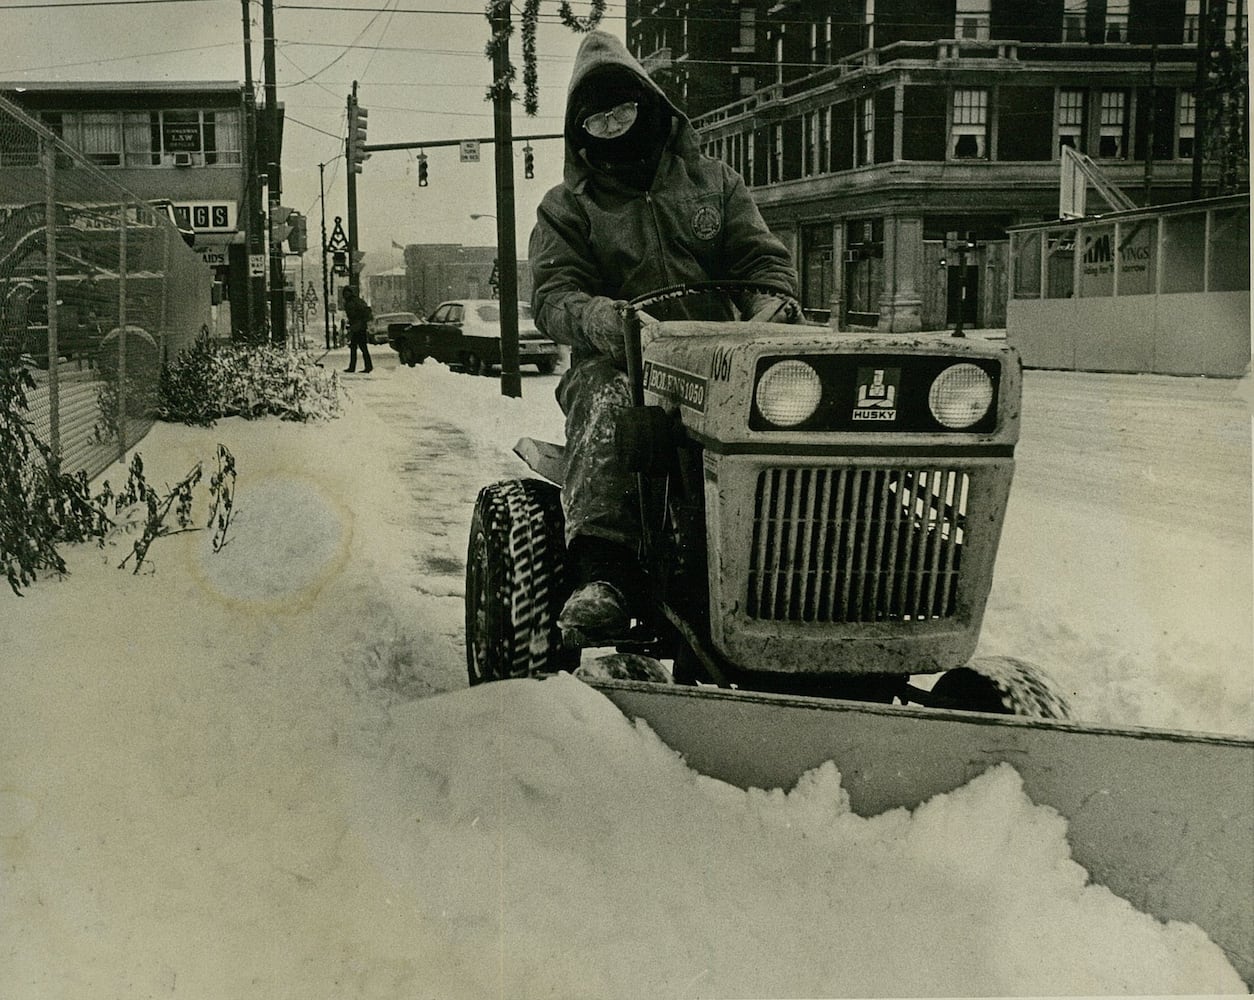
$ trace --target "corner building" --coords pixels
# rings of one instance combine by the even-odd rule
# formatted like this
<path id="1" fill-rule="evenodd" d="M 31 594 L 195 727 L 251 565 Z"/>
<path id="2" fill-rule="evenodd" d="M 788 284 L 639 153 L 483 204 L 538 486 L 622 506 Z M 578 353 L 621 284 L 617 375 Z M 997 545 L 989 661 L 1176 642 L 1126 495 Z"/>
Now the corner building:
<path id="1" fill-rule="evenodd" d="M 905 332 L 952 327 L 961 313 L 965 327 L 1004 327 L 1008 292 L 1008 227 L 1059 217 L 1060 149 L 1069 145 L 1092 158 L 1107 178 L 1138 203 L 1169 204 L 1191 198 L 1203 8 L 1194 0 L 743 0 L 665 0 L 655 4 L 627 3 L 627 46 L 693 120 L 706 152 L 731 164 L 744 176 L 769 225 L 795 252 L 806 315 L 842 328 Z M 1245 70 L 1245 22 L 1241 0 L 1211 0 L 1208 36 Z M 1244 99 L 1222 96 L 1229 127 L 1244 128 Z M 1215 194 L 1219 171 L 1209 150 L 1202 193 Z M 1248 190 L 1248 159 L 1242 154 L 1238 183 Z M 975 247 L 960 258 L 954 240 L 973 240 Z M 1106 209 L 1091 191 L 1090 210 Z"/>

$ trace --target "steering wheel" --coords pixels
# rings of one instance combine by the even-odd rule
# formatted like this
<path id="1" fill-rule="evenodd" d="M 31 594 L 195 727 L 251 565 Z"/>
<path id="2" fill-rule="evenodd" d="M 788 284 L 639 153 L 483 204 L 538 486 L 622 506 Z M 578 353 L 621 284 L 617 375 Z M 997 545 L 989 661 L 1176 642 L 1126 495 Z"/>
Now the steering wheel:
<path id="1" fill-rule="evenodd" d="M 727 295 L 738 292 L 757 292 L 779 296 L 796 303 L 792 290 L 781 284 L 754 280 L 714 280 L 679 284 L 646 293 L 629 301 L 629 307 L 638 311 L 657 303 L 712 292 L 718 292 Z M 800 306 L 798 302 L 797 309 L 800 314 Z"/>

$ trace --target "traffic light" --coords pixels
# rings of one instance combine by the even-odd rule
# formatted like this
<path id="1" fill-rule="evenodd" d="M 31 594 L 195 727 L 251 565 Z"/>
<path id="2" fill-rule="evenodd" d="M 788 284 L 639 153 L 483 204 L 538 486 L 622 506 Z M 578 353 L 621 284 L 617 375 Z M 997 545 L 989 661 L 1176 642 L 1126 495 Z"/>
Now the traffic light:
<path id="1" fill-rule="evenodd" d="M 525 179 L 534 179 L 534 154 L 533 149 L 529 143 L 523 148 L 524 156 L 524 175 Z"/>
<path id="2" fill-rule="evenodd" d="M 418 164 L 418 186 L 423 187 L 428 186 L 428 173 L 427 158 L 426 154 L 420 152 L 417 158 Z"/>
<path id="3" fill-rule="evenodd" d="M 308 248 L 307 221 L 305 215 L 299 212 L 293 212 L 287 220 L 290 227 L 287 238 L 288 245 L 291 252 L 299 254 L 303 254 Z"/>
<path id="4" fill-rule="evenodd" d="M 270 214 L 271 232 L 271 242 L 276 245 L 283 243 L 289 236 L 292 225 L 292 217 L 297 214 L 294 209 L 280 205 L 276 205 Z"/>
<path id="5" fill-rule="evenodd" d="M 354 173 L 361 173 L 364 162 L 372 155 L 363 148 L 366 142 L 368 110 L 356 104 L 355 100 L 350 98 L 348 109 L 348 120 L 347 153 L 350 166 Z"/>

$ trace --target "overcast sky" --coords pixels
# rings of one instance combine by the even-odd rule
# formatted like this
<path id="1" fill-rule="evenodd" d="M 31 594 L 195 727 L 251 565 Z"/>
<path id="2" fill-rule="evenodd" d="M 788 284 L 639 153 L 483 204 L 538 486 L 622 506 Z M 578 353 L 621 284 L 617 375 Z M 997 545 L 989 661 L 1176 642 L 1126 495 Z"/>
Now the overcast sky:
<path id="1" fill-rule="evenodd" d="M 356 79 L 360 104 L 369 110 L 369 142 L 391 142 L 482 137 L 492 135 L 491 105 L 484 100 L 491 73 L 484 49 L 489 36 L 483 0 L 275 0 L 277 93 L 287 112 L 283 165 L 283 203 L 309 214 L 311 243 L 319 239 L 319 163 L 324 164 L 328 228 L 346 210 L 343 154 L 346 97 Z M 16 81 L 244 80 L 242 0 L 0 0 L 0 79 Z M 480 164 L 460 164 L 456 147 L 428 150 L 430 186 L 418 189 L 414 152 L 374 153 L 358 182 L 361 245 L 369 252 L 368 272 L 401 262 L 391 243 L 432 242 L 495 243 L 494 222 L 469 220 L 469 213 L 496 213 L 491 147 L 484 146 Z M 516 135 L 560 132 L 566 87 L 579 37 L 557 21 L 558 0 L 542 0 L 539 35 L 540 115 L 529 119 L 516 104 L 513 128 Z M 553 140 L 536 143 L 536 179 L 523 180 L 520 144 L 515 147 L 518 254 L 526 257 L 526 241 L 542 193 L 561 179 L 561 144 Z M 261 0 L 251 0 L 253 71 L 259 91 L 263 83 Z M 623 37 L 623 5 L 610 2 L 603 28 Z M 517 31 L 510 45 L 521 83 L 521 40 Z M 573 0 L 575 14 L 587 14 L 590 3 Z"/>

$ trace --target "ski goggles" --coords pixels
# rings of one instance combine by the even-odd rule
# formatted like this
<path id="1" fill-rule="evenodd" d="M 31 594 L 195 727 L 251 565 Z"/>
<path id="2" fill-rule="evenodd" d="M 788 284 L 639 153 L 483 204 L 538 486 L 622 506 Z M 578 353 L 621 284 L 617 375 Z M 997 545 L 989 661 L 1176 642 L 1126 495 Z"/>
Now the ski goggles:
<path id="1" fill-rule="evenodd" d="M 584 119 L 583 127 L 588 134 L 596 138 L 606 138 L 618 135 L 630 128 L 637 118 L 638 110 L 638 101 L 629 101 L 622 103 L 607 111 L 593 114 Z"/>

